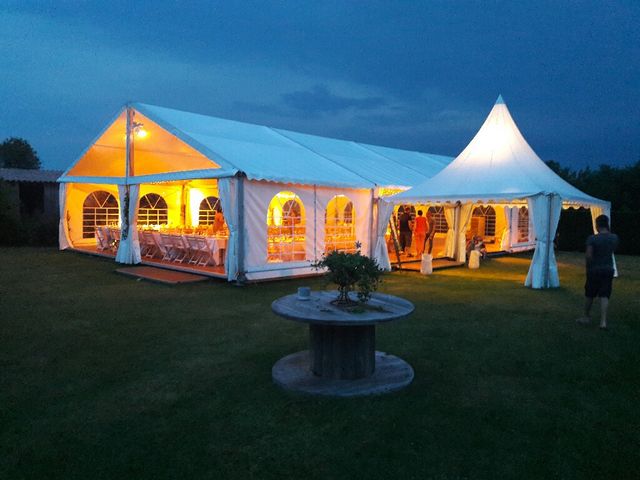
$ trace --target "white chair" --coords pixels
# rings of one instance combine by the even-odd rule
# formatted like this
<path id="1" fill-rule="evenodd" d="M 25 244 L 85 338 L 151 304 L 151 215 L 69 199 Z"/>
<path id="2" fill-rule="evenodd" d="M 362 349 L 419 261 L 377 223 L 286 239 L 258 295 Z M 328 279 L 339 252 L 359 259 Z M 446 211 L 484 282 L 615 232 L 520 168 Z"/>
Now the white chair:
<path id="1" fill-rule="evenodd" d="M 110 247 L 109 243 L 101 226 L 96 226 L 95 229 L 95 235 L 97 246 L 98 251 L 102 251 L 110 249 Z"/>
<path id="2" fill-rule="evenodd" d="M 185 239 L 189 245 L 191 256 L 189 260 L 189 264 L 194 264 L 200 266 L 206 266 L 211 260 L 211 253 L 204 238 L 197 236 L 186 236 Z"/>
<path id="3" fill-rule="evenodd" d="M 160 241 L 157 242 L 157 246 L 163 255 L 162 260 L 172 261 L 174 259 L 175 255 L 172 237 L 170 234 L 160 233 Z"/>
<path id="4" fill-rule="evenodd" d="M 142 230 L 140 231 L 141 243 L 141 255 L 147 258 L 153 258 L 160 253 L 152 233 L 151 232 Z"/>
<path id="5" fill-rule="evenodd" d="M 188 245 L 185 244 L 181 235 L 170 235 L 171 240 L 174 254 L 173 261 L 177 263 L 182 263 L 188 258 L 189 254 L 189 250 Z"/>

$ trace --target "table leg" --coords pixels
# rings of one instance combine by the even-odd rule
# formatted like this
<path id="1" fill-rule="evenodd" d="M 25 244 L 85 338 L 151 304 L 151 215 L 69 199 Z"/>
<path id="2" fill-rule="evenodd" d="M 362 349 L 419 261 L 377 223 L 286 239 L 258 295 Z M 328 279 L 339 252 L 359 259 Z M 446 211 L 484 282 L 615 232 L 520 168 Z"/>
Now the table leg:
<path id="1" fill-rule="evenodd" d="M 314 375 L 326 378 L 343 379 L 356 379 L 368 377 L 374 373 L 375 367 L 375 325 L 356 326 L 309 325 L 310 339 L 310 368 Z"/>

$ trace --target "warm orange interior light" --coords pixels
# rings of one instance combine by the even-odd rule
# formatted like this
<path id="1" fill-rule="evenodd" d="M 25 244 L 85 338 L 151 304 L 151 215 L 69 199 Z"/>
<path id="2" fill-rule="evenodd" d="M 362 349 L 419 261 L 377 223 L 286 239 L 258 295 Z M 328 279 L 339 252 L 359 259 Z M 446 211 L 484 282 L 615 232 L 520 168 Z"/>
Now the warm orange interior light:
<path id="1" fill-rule="evenodd" d="M 136 128 L 136 137 L 140 139 L 148 138 L 149 132 L 142 128 L 138 128 L 137 130 Z"/>
<path id="2" fill-rule="evenodd" d="M 380 187 L 379 192 L 380 197 L 386 197 L 391 196 L 397 193 L 399 193 L 405 190 L 406 189 L 390 188 L 381 188 Z"/>

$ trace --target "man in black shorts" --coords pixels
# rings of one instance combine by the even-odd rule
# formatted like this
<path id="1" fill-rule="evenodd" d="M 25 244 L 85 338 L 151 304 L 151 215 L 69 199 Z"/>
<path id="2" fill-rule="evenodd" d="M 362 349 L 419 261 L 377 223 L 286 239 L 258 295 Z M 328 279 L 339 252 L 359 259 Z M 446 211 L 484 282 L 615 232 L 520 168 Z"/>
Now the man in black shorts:
<path id="1" fill-rule="evenodd" d="M 590 311 L 595 297 L 599 297 L 601 309 L 600 328 L 607 329 L 607 311 L 612 288 L 612 280 L 614 275 L 613 254 L 619 242 L 618 236 L 609 231 L 609 218 L 605 215 L 600 215 L 595 219 L 597 234 L 588 237 L 586 244 L 586 265 L 585 302 L 584 317 L 577 319 L 579 323 L 585 324 L 590 322 Z"/>

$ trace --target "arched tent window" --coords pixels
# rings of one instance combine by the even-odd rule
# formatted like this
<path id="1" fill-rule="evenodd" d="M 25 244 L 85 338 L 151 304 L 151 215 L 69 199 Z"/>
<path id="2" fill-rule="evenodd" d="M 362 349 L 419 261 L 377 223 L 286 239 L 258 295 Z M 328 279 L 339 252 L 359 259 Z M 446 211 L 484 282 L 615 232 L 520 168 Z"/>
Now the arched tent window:
<path id="1" fill-rule="evenodd" d="M 428 213 L 430 216 L 431 222 L 435 228 L 435 233 L 447 233 L 449 228 L 444 212 L 444 206 L 433 206 L 428 208 Z M 433 228 L 430 224 L 429 229 Z"/>
<path id="2" fill-rule="evenodd" d="M 140 198 L 138 210 L 138 225 L 159 225 L 168 223 L 168 209 L 166 201 L 160 195 L 153 193 L 148 193 Z"/>
<path id="3" fill-rule="evenodd" d="M 479 206 L 474 208 L 472 214 L 471 225 L 470 229 L 472 234 L 487 237 L 495 237 L 496 218 L 495 209 L 491 206 Z"/>
<path id="4" fill-rule="evenodd" d="M 350 200 L 345 207 L 344 210 L 344 222 L 347 224 L 353 224 L 354 222 L 353 218 L 354 216 L 354 211 L 353 204 Z"/>
<path id="5" fill-rule="evenodd" d="M 107 191 L 94 191 L 85 198 L 83 205 L 83 217 L 82 238 L 95 238 L 95 227 L 100 226 L 118 224 L 119 220 L 119 214 L 118 203 L 115 197 Z"/>
<path id="6" fill-rule="evenodd" d="M 221 214 L 222 210 L 221 204 L 219 198 L 214 196 L 209 196 L 202 200 L 199 207 L 199 211 L 198 224 L 207 226 L 215 224 L 215 219 L 216 215 Z"/>
<path id="7" fill-rule="evenodd" d="M 330 200 L 325 211 L 325 252 L 327 253 L 335 250 L 353 253 L 356 251 L 355 225 L 354 218 L 355 214 L 352 201 L 347 197 L 343 195 L 337 195 Z"/>
<path id="8" fill-rule="evenodd" d="M 284 191 L 274 196 L 269 205 L 267 216 L 267 261 L 271 263 L 298 261 L 306 260 L 305 245 L 305 215 L 303 203 L 297 195 L 292 192 Z"/>
<path id="9" fill-rule="evenodd" d="M 518 222 L 517 226 L 518 232 L 517 241 L 518 243 L 529 242 L 529 215 L 528 208 L 523 206 L 518 211 Z"/>

